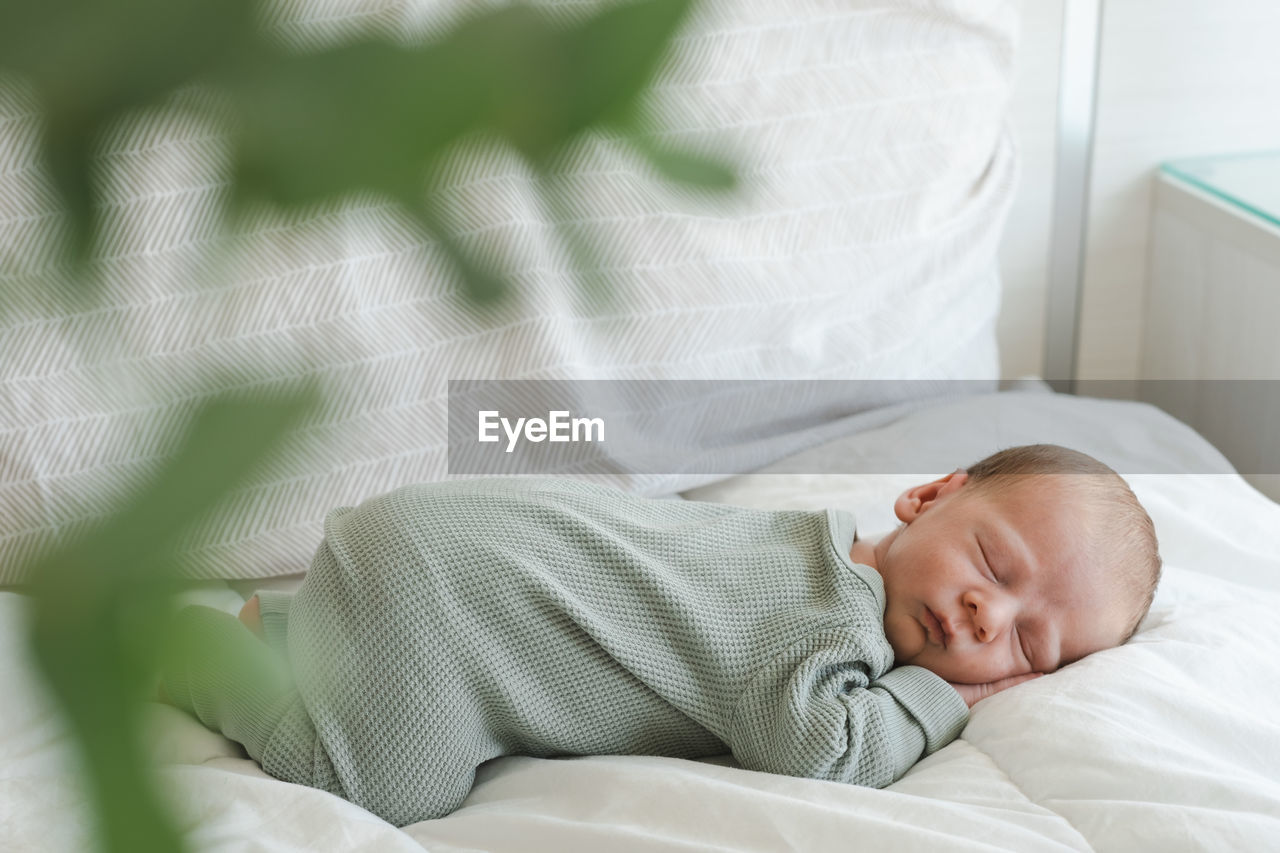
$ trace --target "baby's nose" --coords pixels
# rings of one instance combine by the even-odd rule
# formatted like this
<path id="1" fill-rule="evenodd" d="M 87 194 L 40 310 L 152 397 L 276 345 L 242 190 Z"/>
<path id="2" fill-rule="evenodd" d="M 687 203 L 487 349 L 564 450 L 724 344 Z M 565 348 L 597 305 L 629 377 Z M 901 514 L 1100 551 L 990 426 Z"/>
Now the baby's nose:
<path id="1" fill-rule="evenodd" d="M 1009 609 L 994 600 L 971 597 L 966 601 L 966 608 L 971 620 L 975 638 L 982 643 L 992 642 L 1000 633 L 1000 627 L 1006 620 L 1005 610 Z"/>

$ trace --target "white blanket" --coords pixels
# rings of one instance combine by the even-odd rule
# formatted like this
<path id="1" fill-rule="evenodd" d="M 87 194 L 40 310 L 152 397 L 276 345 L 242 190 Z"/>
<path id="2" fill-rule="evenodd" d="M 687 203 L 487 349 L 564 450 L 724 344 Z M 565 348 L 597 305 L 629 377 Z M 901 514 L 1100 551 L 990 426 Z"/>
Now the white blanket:
<path id="1" fill-rule="evenodd" d="M 888 790 L 875 790 L 741 770 L 728 757 L 704 762 L 627 755 L 557 759 L 501 758 L 483 766 L 465 806 L 446 818 L 397 829 L 333 795 L 269 778 L 233 744 L 167 705 L 151 707 L 162 785 L 197 849 L 436 851 L 822 850 L 848 846 L 895 850 L 1255 850 L 1272 848 L 1280 835 L 1279 633 L 1273 628 L 1280 601 L 1280 508 L 1226 470 L 1220 456 L 1192 431 L 1147 406 L 1038 394 L 1004 394 L 909 412 L 895 422 L 816 449 L 832 474 L 750 474 L 696 490 L 686 497 L 765 506 L 819 506 L 831 502 L 854 511 L 866 536 L 892 529 L 891 499 L 921 474 L 852 475 L 892 449 L 954 446 L 956 467 L 1013 442 L 1054 441 L 1092 452 L 1124 472 L 1155 520 L 1167 571 L 1153 610 L 1132 642 L 980 702 L 961 738 L 922 762 Z M 25 598 L 0 592 L 0 850 L 84 850 L 91 827 L 75 780 L 66 736 L 24 656 Z M 192 593 L 195 599 L 234 611 L 242 597 L 223 584 Z"/>

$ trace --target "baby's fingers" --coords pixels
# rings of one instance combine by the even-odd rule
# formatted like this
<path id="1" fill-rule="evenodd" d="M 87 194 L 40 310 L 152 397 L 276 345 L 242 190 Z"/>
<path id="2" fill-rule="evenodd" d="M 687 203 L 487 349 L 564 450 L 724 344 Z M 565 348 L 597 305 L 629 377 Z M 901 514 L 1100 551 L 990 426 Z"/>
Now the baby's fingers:
<path id="1" fill-rule="evenodd" d="M 991 682 L 975 684 L 961 683 L 951 683 L 952 687 L 956 689 L 969 707 L 985 698 L 1008 688 L 1043 675 L 1043 673 L 1029 673 L 1004 678 Z"/>
<path id="2" fill-rule="evenodd" d="M 1044 674 L 1039 672 L 1016 675 L 1004 678 L 986 685 L 989 689 L 986 695 L 990 695 L 1025 682 L 1042 676 Z"/>

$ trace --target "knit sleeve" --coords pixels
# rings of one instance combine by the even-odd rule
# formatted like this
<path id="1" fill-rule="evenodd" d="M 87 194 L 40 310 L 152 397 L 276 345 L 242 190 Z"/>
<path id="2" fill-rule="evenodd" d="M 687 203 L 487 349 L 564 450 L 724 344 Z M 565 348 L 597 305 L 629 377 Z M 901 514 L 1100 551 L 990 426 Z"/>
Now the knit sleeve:
<path id="1" fill-rule="evenodd" d="M 787 775 L 845 782 L 877 788 L 896 782 L 918 759 L 954 740 L 968 720 L 968 708 L 957 692 L 938 676 L 920 667 L 899 667 L 873 680 L 870 666 L 859 656 L 856 634 L 850 629 L 835 628 L 812 634 L 782 652 L 758 671 L 741 697 L 734 714 L 729 744 L 737 760 L 746 768 Z"/>

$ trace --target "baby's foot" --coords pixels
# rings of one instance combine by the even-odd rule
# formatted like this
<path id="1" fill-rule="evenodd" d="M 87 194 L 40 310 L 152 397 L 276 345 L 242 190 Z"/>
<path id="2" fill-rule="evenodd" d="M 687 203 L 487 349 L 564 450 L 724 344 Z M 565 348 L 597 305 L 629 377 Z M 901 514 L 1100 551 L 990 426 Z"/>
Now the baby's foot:
<path id="1" fill-rule="evenodd" d="M 238 618 L 243 623 L 256 635 L 261 639 L 265 639 L 260 615 L 259 600 L 257 595 L 253 595 L 248 600 L 240 611 Z"/>

